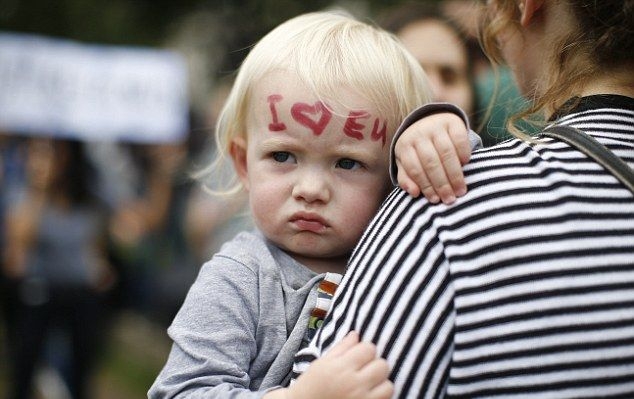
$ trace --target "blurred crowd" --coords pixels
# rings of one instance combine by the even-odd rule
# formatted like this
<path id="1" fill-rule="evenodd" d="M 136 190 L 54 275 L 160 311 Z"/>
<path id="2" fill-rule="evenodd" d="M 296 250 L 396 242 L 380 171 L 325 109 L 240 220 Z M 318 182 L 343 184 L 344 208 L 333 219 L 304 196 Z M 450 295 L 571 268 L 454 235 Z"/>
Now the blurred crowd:
<path id="1" fill-rule="evenodd" d="M 117 312 L 130 309 L 165 329 L 178 309 L 201 264 L 215 252 L 223 241 L 237 232 L 251 225 L 242 201 L 228 201 L 208 195 L 203 183 L 191 177 L 204 167 L 213 150 L 209 118 L 205 123 L 193 120 L 190 133 L 184 142 L 151 144 L 86 142 L 46 134 L 25 136 L 6 132 L 0 134 L 0 199 L 2 262 L 2 321 L 8 342 L 9 398 L 29 398 L 36 372 L 43 364 L 57 370 L 67 384 L 72 398 L 86 398 L 90 390 L 88 384 L 110 325 Z M 211 119 L 218 106 L 210 106 Z M 224 95 L 226 89 L 218 87 L 218 95 Z M 222 104 L 222 100 L 214 99 L 214 104 Z"/>
<path id="2" fill-rule="evenodd" d="M 11 132 L 0 132 L 0 223 L 2 319 L 7 343 L 10 399 L 29 398 L 35 373 L 43 363 L 60 371 L 73 398 L 89 398 L 89 380 L 113 317 L 122 309 L 133 310 L 166 329 L 180 306 L 201 265 L 234 233 L 251 226 L 244 200 L 228 201 L 209 195 L 192 174 L 205 166 L 213 152 L 213 124 L 227 91 L 227 84 L 218 84 L 206 115 L 192 115 L 190 132 L 184 142 L 151 144 L 82 142 L 44 132 L 40 135 L 22 135 Z M 503 70 L 493 73 L 479 49 L 476 36 L 477 7 L 470 1 L 446 1 L 432 6 L 421 1 L 375 16 L 376 21 L 397 35 L 422 64 L 430 79 L 437 100 L 461 105 L 472 119 L 472 128 L 480 133 L 486 146 L 501 141 L 507 116 L 522 106 L 522 100 L 507 79 L 508 73 Z"/>

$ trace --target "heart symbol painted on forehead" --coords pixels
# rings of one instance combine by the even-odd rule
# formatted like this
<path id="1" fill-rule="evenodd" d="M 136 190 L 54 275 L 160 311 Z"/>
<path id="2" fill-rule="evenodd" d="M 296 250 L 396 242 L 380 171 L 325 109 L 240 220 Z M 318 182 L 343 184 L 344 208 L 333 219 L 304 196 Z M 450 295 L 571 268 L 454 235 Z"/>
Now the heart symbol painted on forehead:
<path id="1" fill-rule="evenodd" d="M 321 102 L 317 102 L 313 105 L 302 103 L 295 103 L 291 109 L 291 114 L 294 120 L 312 130 L 314 135 L 320 135 L 328 124 L 332 116 L 331 110 Z"/>

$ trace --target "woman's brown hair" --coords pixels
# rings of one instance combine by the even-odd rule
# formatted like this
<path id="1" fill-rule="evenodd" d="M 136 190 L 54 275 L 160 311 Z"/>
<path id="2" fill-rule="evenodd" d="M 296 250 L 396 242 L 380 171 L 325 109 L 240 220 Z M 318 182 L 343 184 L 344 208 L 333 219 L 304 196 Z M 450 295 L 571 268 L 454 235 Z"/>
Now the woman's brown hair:
<path id="1" fill-rule="evenodd" d="M 553 39 L 552 52 L 546 60 L 549 66 L 549 74 L 541 92 L 537 95 L 531 94 L 532 103 L 530 107 L 510 120 L 508 126 L 509 130 L 517 136 L 527 137 L 515 126 L 515 122 L 521 119 L 535 121 L 538 115 L 544 123 L 544 113 L 561 108 L 567 100 L 579 93 L 589 79 L 606 70 L 627 69 L 634 70 L 634 0 L 559 0 L 567 2 L 576 22 L 566 35 Z M 496 13 L 486 13 L 482 21 L 480 32 L 480 39 L 484 50 L 494 64 L 503 63 L 496 37 L 502 30 L 519 24 L 520 12 L 516 0 L 494 0 L 492 6 L 496 8 Z M 631 74 L 627 83 L 632 84 L 633 74 Z M 572 107 L 575 103 L 566 103 Z"/>

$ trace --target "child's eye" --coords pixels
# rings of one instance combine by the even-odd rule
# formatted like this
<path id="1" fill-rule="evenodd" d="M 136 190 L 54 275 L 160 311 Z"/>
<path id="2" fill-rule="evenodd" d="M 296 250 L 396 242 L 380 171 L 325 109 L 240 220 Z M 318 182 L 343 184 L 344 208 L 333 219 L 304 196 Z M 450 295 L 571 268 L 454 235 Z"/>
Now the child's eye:
<path id="1" fill-rule="evenodd" d="M 348 170 L 356 169 L 362 166 L 360 165 L 362 164 L 354 160 L 345 158 L 340 160 L 337 163 L 337 167 L 340 168 Z"/>
<path id="2" fill-rule="evenodd" d="M 276 162 L 283 163 L 291 161 L 294 161 L 294 157 L 291 153 L 287 152 L 279 151 L 281 152 L 273 152 L 271 156 Z"/>

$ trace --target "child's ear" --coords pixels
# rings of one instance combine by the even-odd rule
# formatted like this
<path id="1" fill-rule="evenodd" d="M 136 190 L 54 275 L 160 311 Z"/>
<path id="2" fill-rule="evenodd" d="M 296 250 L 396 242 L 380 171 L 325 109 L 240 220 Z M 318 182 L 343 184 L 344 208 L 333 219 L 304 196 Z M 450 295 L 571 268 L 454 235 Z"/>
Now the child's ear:
<path id="1" fill-rule="evenodd" d="M 230 145 L 230 155 L 232 159 L 235 170 L 245 189 L 249 190 L 248 181 L 247 151 L 247 140 L 243 137 L 237 137 L 232 139 Z"/>

